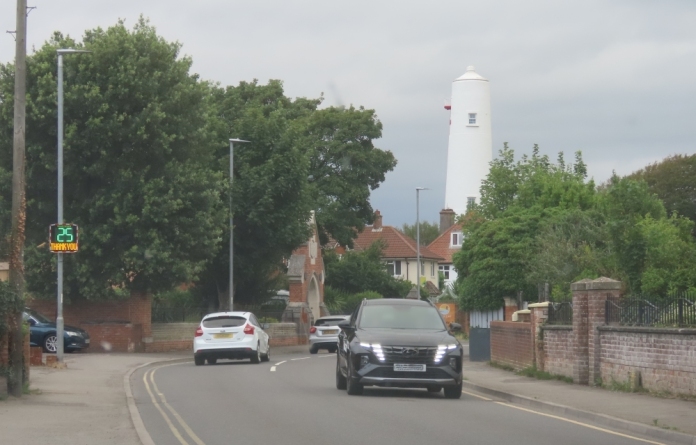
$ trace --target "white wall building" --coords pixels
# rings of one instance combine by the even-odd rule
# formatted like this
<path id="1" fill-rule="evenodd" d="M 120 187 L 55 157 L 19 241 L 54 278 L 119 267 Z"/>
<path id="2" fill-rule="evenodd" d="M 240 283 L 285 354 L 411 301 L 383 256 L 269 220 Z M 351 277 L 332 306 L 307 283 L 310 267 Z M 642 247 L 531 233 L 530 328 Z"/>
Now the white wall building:
<path id="1" fill-rule="evenodd" d="M 492 141 L 490 92 L 488 80 L 476 73 L 473 66 L 469 66 L 465 74 L 453 81 L 450 105 L 445 107 L 451 110 L 447 166 L 445 208 L 453 209 L 457 215 L 464 214 L 470 201 L 479 202 L 481 181 L 486 178 L 492 158 Z"/>

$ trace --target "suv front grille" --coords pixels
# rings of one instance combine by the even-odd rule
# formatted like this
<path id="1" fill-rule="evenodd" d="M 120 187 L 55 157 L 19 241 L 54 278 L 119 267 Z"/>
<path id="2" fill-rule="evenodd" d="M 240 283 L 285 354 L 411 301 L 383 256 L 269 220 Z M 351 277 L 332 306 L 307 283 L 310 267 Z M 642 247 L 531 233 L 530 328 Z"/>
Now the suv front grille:
<path id="1" fill-rule="evenodd" d="M 419 347 L 397 346 L 383 346 L 382 349 L 384 351 L 385 359 L 385 363 L 389 364 L 398 363 L 434 364 L 434 358 L 437 351 L 437 347 Z"/>
<path id="2" fill-rule="evenodd" d="M 447 372 L 440 368 L 431 367 L 427 367 L 425 372 L 414 372 L 410 371 L 406 372 L 398 371 L 394 371 L 393 368 L 385 367 L 379 367 L 367 373 L 366 377 L 385 378 L 394 378 L 417 379 L 448 379 L 453 377 L 447 373 Z"/>

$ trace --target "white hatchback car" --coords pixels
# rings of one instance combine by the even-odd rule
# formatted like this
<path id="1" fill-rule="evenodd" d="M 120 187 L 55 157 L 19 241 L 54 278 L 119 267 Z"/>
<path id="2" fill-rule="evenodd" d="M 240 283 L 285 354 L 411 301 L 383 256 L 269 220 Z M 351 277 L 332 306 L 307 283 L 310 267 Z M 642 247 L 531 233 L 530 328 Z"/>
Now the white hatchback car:
<path id="1" fill-rule="evenodd" d="M 205 315 L 195 333 L 193 347 L 195 366 L 203 365 L 206 361 L 210 364 L 215 364 L 218 359 L 235 359 L 239 360 L 249 358 L 253 364 L 270 360 L 269 336 L 262 328 L 255 315 L 249 312 L 218 312 Z"/>

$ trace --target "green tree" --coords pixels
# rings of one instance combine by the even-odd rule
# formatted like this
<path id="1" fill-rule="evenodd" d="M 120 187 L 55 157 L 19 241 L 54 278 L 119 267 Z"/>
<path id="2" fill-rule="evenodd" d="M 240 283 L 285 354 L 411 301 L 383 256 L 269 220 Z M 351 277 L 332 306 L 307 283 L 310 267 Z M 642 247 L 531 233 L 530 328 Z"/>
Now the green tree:
<path id="1" fill-rule="evenodd" d="M 432 223 L 425 221 L 420 223 L 420 243 L 422 246 L 426 246 L 433 242 L 439 235 L 439 225 L 436 223 Z M 405 223 L 402 228 L 402 232 L 407 236 L 415 240 L 417 239 L 417 229 L 416 224 L 410 225 Z"/>
<path id="2" fill-rule="evenodd" d="M 206 99 L 208 87 L 190 72 L 191 59 L 180 56 L 180 45 L 163 40 L 146 21 L 141 19 L 131 31 L 122 22 L 105 30 L 100 28 L 86 32 L 81 43 L 57 34 L 28 59 L 27 172 L 27 284 L 36 296 L 53 296 L 55 291 L 55 257 L 46 249 L 47 226 L 55 221 L 56 49 L 70 47 L 90 49 L 91 55 L 65 57 L 65 212 L 67 220 L 81 225 L 80 253 L 65 258 L 65 297 L 108 298 L 134 291 L 155 291 L 169 289 L 173 284 L 194 280 L 202 270 L 221 235 L 220 227 L 224 217 L 221 207 L 222 176 L 205 168 L 210 157 Z M 3 65 L 0 69 L 0 130 L 8 137 L 0 138 L 0 167 L 11 166 L 11 66 Z M 5 186 L 1 192 L 6 200 L 10 192 Z"/>
<path id="3" fill-rule="evenodd" d="M 668 157 L 659 162 L 647 166 L 628 176 L 632 179 L 645 181 L 648 186 L 648 190 L 662 200 L 667 212 L 671 214 L 675 212 L 696 222 L 696 173 L 696 154 L 692 155 L 676 155 Z"/>
<path id="4" fill-rule="evenodd" d="M 335 253 L 329 252 L 325 253 L 324 258 L 326 273 L 326 279 L 325 284 L 335 290 L 342 291 L 349 294 L 355 294 L 368 291 L 375 292 L 385 297 L 405 297 L 413 285 L 410 282 L 395 278 L 386 271 L 386 266 L 380 258 L 384 246 L 377 242 L 364 251 L 348 251 L 339 259 Z"/>

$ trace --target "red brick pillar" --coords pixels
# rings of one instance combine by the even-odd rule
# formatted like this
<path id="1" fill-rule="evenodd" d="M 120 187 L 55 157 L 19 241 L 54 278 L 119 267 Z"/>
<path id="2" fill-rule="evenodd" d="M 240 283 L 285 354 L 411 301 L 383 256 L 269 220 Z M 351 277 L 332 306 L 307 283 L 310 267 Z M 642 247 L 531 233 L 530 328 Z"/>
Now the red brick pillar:
<path id="1" fill-rule="evenodd" d="M 573 379 L 575 383 L 589 385 L 589 355 L 588 332 L 588 293 L 586 287 L 591 280 L 585 279 L 571 284 L 573 311 L 573 346 L 574 352 Z"/>
<path id="2" fill-rule="evenodd" d="M 543 371 L 545 367 L 545 361 L 544 348 L 541 328 L 548 318 L 548 302 L 529 304 L 531 327 L 532 342 L 534 353 L 534 362 L 537 369 Z"/>
<path id="3" fill-rule="evenodd" d="M 598 382 L 600 378 L 601 351 L 599 330 L 597 328 L 606 324 L 606 300 L 619 298 L 622 282 L 603 277 L 585 284 L 586 288 L 588 303 L 588 354 L 589 382 L 594 383 Z"/>

